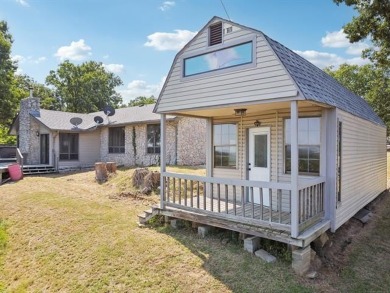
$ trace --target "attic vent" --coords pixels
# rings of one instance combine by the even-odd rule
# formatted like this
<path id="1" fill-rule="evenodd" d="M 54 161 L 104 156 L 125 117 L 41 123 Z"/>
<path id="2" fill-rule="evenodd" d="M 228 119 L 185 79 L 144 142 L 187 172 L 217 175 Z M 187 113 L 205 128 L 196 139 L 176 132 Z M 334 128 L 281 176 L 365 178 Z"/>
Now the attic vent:
<path id="1" fill-rule="evenodd" d="M 226 27 L 226 33 L 231 33 L 232 31 L 232 27 L 228 27 L 227 29 Z"/>
<path id="2" fill-rule="evenodd" d="M 211 46 L 222 43 L 222 22 L 219 22 L 219 23 L 212 25 L 209 28 L 209 46 Z"/>

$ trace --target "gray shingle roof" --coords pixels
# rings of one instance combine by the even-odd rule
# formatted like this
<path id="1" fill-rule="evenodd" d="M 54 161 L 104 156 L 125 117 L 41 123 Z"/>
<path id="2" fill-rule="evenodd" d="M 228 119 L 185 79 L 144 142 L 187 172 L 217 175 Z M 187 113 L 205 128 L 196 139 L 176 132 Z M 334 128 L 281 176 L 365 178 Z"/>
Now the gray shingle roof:
<path id="1" fill-rule="evenodd" d="M 367 102 L 362 97 L 358 96 L 347 89 L 333 78 L 317 67 L 302 57 L 276 41 L 263 34 L 269 43 L 271 47 L 277 55 L 299 88 L 305 99 L 322 103 L 336 107 L 344 111 L 354 115 L 373 122 L 377 124 L 384 125 L 383 121 L 378 116 Z"/>
<path id="2" fill-rule="evenodd" d="M 115 115 L 109 117 L 109 121 L 103 111 L 86 114 L 56 111 L 41 109 L 39 113 L 31 113 L 36 119 L 49 128 L 53 130 L 67 131 L 72 130 L 87 130 L 96 126 L 94 119 L 95 116 L 101 116 L 103 119 L 101 126 L 119 126 L 131 124 L 154 122 L 158 122 L 161 115 L 153 113 L 154 104 L 137 107 L 132 107 L 116 109 Z M 70 119 L 74 117 L 80 117 L 83 121 L 76 129 L 70 122 Z M 175 116 L 168 115 L 166 119 L 173 119 Z"/>

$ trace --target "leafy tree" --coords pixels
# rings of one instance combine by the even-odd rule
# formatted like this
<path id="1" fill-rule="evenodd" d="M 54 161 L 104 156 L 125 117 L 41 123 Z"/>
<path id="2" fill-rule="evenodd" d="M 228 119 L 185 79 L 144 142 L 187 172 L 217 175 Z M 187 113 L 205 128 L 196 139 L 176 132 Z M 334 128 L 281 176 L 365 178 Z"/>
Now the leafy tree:
<path id="1" fill-rule="evenodd" d="M 55 95 L 61 98 L 63 108 L 62 110 L 70 112 L 86 113 L 100 111 L 107 105 L 118 107 L 122 101 L 120 94 L 115 91 L 116 87 L 123 84 L 122 80 L 117 76 L 112 73 L 105 70 L 102 63 L 93 61 L 84 62 L 80 65 L 75 65 L 67 60 L 59 65 L 57 71 L 52 70 L 46 79 L 46 84 L 54 87 Z"/>
<path id="2" fill-rule="evenodd" d="M 36 82 L 30 77 L 26 75 L 16 75 L 15 77 L 18 89 L 22 91 L 25 97 L 29 97 L 29 88 L 32 87 L 33 91 L 33 95 L 40 98 L 40 102 L 41 108 L 51 110 L 61 110 L 61 103 L 60 99 L 55 96 L 54 90 L 49 88 L 42 84 Z"/>
<path id="3" fill-rule="evenodd" d="M 368 58 L 378 65 L 390 68 L 390 0 L 333 0 L 338 6 L 340 3 L 344 3 L 348 6 L 352 6 L 360 15 L 353 17 L 352 21 L 344 26 L 344 31 L 349 39 L 352 43 L 361 41 L 368 37 L 371 38 L 374 47 L 368 49 L 363 51 L 363 57 Z"/>
<path id="4" fill-rule="evenodd" d="M 380 118 L 384 121 L 387 126 L 387 134 L 390 135 L 390 71 L 385 69 L 382 67 L 377 67 L 371 64 L 361 66 L 345 64 L 342 64 L 337 70 L 332 67 L 325 68 L 325 72 L 326 72 L 337 80 L 348 89 L 360 96 L 364 97 L 366 100 L 373 108 Z"/>
<path id="5" fill-rule="evenodd" d="M 156 99 L 153 95 L 149 97 L 141 96 L 140 96 L 130 101 L 127 105 L 127 107 L 140 106 L 149 104 L 153 104 L 156 103 Z"/>
<path id="6" fill-rule="evenodd" d="M 5 124 L 10 122 L 16 111 L 18 102 L 16 97 L 12 91 L 12 86 L 14 79 L 14 74 L 16 70 L 16 65 L 12 60 L 10 55 L 13 41 L 12 36 L 8 31 L 8 24 L 4 21 L 0 21 L 0 124 Z"/>

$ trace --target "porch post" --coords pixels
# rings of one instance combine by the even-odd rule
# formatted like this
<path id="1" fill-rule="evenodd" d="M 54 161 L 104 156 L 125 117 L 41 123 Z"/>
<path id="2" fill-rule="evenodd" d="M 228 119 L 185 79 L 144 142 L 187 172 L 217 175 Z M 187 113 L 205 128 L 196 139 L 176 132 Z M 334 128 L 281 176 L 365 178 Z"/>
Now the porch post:
<path id="1" fill-rule="evenodd" d="M 161 114 L 160 133 L 160 208 L 164 210 L 165 204 L 165 182 L 164 178 L 163 173 L 166 172 L 166 114 Z"/>
<path id="2" fill-rule="evenodd" d="M 213 175 L 213 122 L 212 118 L 207 118 L 206 127 L 206 176 L 208 177 L 212 177 Z M 206 183 L 206 189 L 204 195 L 209 196 L 211 195 L 211 188 L 212 188 L 210 183 Z"/>
<path id="3" fill-rule="evenodd" d="M 297 237 L 299 233 L 299 197 L 298 192 L 299 194 L 298 185 L 298 108 L 297 101 L 291 101 L 290 116 L 291 114 L 291 237 Z"/>

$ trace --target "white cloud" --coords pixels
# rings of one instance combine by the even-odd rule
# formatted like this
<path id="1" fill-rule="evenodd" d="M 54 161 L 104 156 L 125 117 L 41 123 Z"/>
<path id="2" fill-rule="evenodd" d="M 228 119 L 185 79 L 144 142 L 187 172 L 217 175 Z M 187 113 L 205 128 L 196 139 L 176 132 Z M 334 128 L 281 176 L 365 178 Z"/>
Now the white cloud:
<path id="1" fill-rule="evenodd" d="M 104 54 L 103 59 L 108 59 L 109 57 L 108 53 L 107 55 L 105 55 Z"/>
<path id="2" fill-rule="evenodd" d="M 152 95 L 157 98 L 160 92 L 165 81 L 166 77 L 164 76 L 160 81 L 159 83 L 155 84 L 148 84 L 146 81 L 142 80 L 134 80 L 129 83 L 128 84 L 126 88 L 122 90 L 119 90 L 123 98 L 123 102 L 126 103 L 133 99 L 140 96 L 144 96 L 148 97 Z"/>
<path id="3" fill-rule="evenodd" d="M 124 65 L 122 64 L 103 64 L 103 66 L 107 71 L 117 74 L 122 73 L 124 70 Z"/>
<path id="4" fill-rule="evenodd" d="M 41 57 L 36 58 L 38 59 L 32 60 L 33 63 L 38 64 L 47 60 L 47 58 L 43 56 Z"/>
<path id="5" fill-rule="evenodd" d="M 17 3 L 25 7 L 29 7 L 30 6 L 28 2 L 25 0 L 16 0 Z"/>
<path id="6" fill-rule="evenodd" d="M 70 60 L 79 61 L 84 59 L 93 54 L 91 52 L 92 48 L 90 46 L 86 45 L 84 39 L 80 39 L 79 41 L 72 41 L 70 45 L 68 46 L 63 46 L 59 48 L 55 54 L 55 56 L 59 58 L 62 61 L 67 59 Z"/>
<path id="7" fill-rule="evenodd" d="M 368 44 L 364 42 L 350 43 L 346 35 L 343 30 L 342 28 L 341 30 L 333 32 L 327 32 L 325 36 L 321 38 L 321 42 L 323 46 L 323 47 L 336 48 L 346 48 L 346 53 L 350 55 L 361 55 L 362 51 L 365 49 L 370 48 Z"/>
<path id="8" fill-rule="evenodd" d="M 336 68 L 340 65 L 344 63 L 346 63 L 356 65 L 361 65 L 369 63 L 369 61 L 361 58 L 361 57 L 348 58 L 344 58 L 337 55 L 337 54 L 325 52 L 322 52 L 311 50 L 304 51 L 294 50 L 294 52 L 300 55 L 307 60 L 315 65 L 320 68 L 328 67 L 329 66 L 333 66 Z"/>
<path id="9" fill-rule="evenodd" d="M 363 42 L 361 42 L 357 43 L 349 44 L 351 45 L 347 48 L 346 53 L 352 55 L 361 55 L 362 51 L 370 47 L 369 46 L 369 45 Z"/>
<path id="10" fill-rule="evenodd" d="M 47 60 L 47 58 L 43 56 L 39 57 L 35 59 L 31 56 L 25 57 L 21 55 L 15 55 L 11 57 L 11 59 L 19 64 L 19 65 L 25 63 L 31 63 L 38 64 Z"/>
<path id="11" fill-rule="evenodd" d="M 195 36 L 197 32 L 193 32 L 186 30 L 175 30 L 175 33 L 156 32 L 146 37 L 150 40 L 144 44 L 145 46 L 152 47 L 160 51 L 169 50 L 180 50 L 186 44 Z"/>
<path id="12" fill-rule="evenodd" d="M 23 63 L 26 59 L 24 56 L 20 55 L 15 55 L 11 57 L 12 61 L 19 63 L 17 64 Z"/>
<path id="13" fill-rule="evenodd" d="M 175 6 L 175 2 L 173 1 L 164 1 L 160 7 L 158 8 L 162 11 L 164 11 L 168 10 L 174 6 Z"/>
<path id="14" fill-rule="evenodd" d="M 327 32 L 325 36 L 321 38 L 321 42 L 324 47 L 337 48 L 344 48 L 350 46 L 351 44 L 347 38 L 345 33 L 344 32 L 342 28 L 341 30 L 333 32 Z"/>

